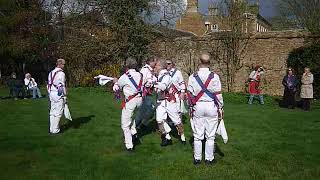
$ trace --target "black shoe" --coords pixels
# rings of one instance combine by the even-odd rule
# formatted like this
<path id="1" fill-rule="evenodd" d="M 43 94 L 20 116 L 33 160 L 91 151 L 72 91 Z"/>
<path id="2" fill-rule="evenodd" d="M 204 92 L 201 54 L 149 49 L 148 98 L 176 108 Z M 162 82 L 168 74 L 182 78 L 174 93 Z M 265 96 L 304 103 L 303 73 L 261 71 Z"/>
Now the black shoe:
<path id="1" fill-rule="evenodd" d="M 166 139 L 167 138 L 163 139 L 160 145 L 164 147 L 165 146 L 172 145 L 172 140 Z"/>
<path id="2" fill-rule="evenodd" d="M 208 165 L 214 165 L 216 162 L 214 158 L 213 160 L 209 161 L 211 160 L 205 160 L 205 164 Z"/>
<path id="3" fill-rule="evenodd" d="M 184 145 L 186 145 L 186 140 L 183 141 L 180 137 L 180 142 Z"/>
<path id="4" fill-rule="evenodd" d="M 130 153 L 134 152 L 133 148 L 128 148 L 130 149 L 126 149 L 128 153 Z"/>
<path id="5" fill-rule="evenodd" d="M 52 136 L 58 136 L 62 135 L 63 132 L 62 132 L 60 128 L 60 131 L 57 133 L 53 133 L 49 132 L 49 135 Z"/>
<path id="6" fill-rule="evenodd" d="M 135 146 L 141 144 L 141 142 L 137 134 L 136 134 L 132 136 L 132 141 L 134 145 Z"/>
<path id="7" fill-rule="evenodd" d="M 165 137 L 166 135 L 167 134 L 163 134 L 161 137 L 162 141 L 160 145 L 163 146 L 165 146 L 172 145 L 172 141 L 170 138 L 170 140 Z"/>
<path id="8" fill-rule="evenodd" d="M 201 164 L 201 160 L 194 159 L 194 160 L 193 164 L 197 166 Z"/>
<path id="9" fill-rule="evenodd" d="M 60 131 L 59 133 L 50 133 L 49 131 L 49 136 L 57 136 L 61 135 Z"/>

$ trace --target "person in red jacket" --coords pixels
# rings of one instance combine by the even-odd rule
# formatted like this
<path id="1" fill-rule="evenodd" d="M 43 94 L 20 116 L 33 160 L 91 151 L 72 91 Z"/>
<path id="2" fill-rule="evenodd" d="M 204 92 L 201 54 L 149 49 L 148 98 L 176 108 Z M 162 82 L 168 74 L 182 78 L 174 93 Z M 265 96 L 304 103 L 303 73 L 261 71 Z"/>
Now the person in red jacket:
<path id="1" fill-rule="evenodd" d="M 262 91 L 260 86 L 261 76 L 264 72 L 262 66 L 256 66 L 249 76 L 249 95 L 250 93 L 248 104 L 252 104 L 254 97 L 257 96 L 259 97 L 260 104 L 264 105 L 264 101 L 263 96 L 261 92 Z"/>

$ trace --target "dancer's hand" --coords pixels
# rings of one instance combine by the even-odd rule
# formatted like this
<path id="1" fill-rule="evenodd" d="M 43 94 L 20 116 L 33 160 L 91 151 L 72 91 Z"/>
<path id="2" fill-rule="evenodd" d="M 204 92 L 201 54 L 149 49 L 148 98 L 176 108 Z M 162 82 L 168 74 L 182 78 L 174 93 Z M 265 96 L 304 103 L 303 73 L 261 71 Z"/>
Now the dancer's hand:
<path id="1" fill-rule="evenodd" d="M 218 120 L 222 120 L 224 117 L 224 112 L 223 108 L 219 108 L 218 111 Z"/>
<path id="2" fill-rule="evenodd" d="M 117 83 L 118 82 L 118 78 L 114 78 L 113 81 L 113 83 Z"/>
<path id="3" fill-rule="evenodd" d="M 120 88 L 118 84 L 119 83 L 115 83 L 113 86 L 113 91 L 115 92 L 119 90 Z"/>
<path id="4" fill-rule="evenodd" d="M 181 92 L 179 97 L 181 100 L 185 100 L 186 95 L 185 92 Z"/>

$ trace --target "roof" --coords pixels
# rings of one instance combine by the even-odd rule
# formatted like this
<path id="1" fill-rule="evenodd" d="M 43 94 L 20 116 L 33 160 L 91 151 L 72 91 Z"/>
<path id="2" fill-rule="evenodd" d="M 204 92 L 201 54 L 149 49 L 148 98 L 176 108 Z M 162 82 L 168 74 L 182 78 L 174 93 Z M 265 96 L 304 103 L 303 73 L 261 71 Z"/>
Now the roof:
<path id="1" fill-rule="evenodd" d="M 264 21 L 263 22 L 271 27 L 273 25 L 271 23 L 262 16 L 259 14 L 257 16 L 258 20 Z"/>
<path id="2" fill-rule="evenodd" d="M 156 36 L 167 38 L 171 38 L 188 37 L 195 37 L 196 35 L 194 33 L 180 30 L 174 29 L 169 28 L 161 26 L 157 26 L 159 27 L 154 27 L 152 30 L 152 31 L 155 35 Z"/>

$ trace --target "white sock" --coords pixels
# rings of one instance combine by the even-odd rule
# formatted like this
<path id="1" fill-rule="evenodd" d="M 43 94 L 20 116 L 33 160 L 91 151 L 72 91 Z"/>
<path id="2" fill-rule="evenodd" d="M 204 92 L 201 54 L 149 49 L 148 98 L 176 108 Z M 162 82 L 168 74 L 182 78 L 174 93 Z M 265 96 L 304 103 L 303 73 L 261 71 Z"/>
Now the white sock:
<path id="1" fill-rule="evenodd" d="M 165 138 L 169 140 L 171 140 L 171 136 L 168 134 L 166 134 Z"/>
<path id="2" fill-rule="evenodd" d="M 180 136 L 181 140 L 185 142 L 186 140 L 185 135 L 183 134 Z"/>

